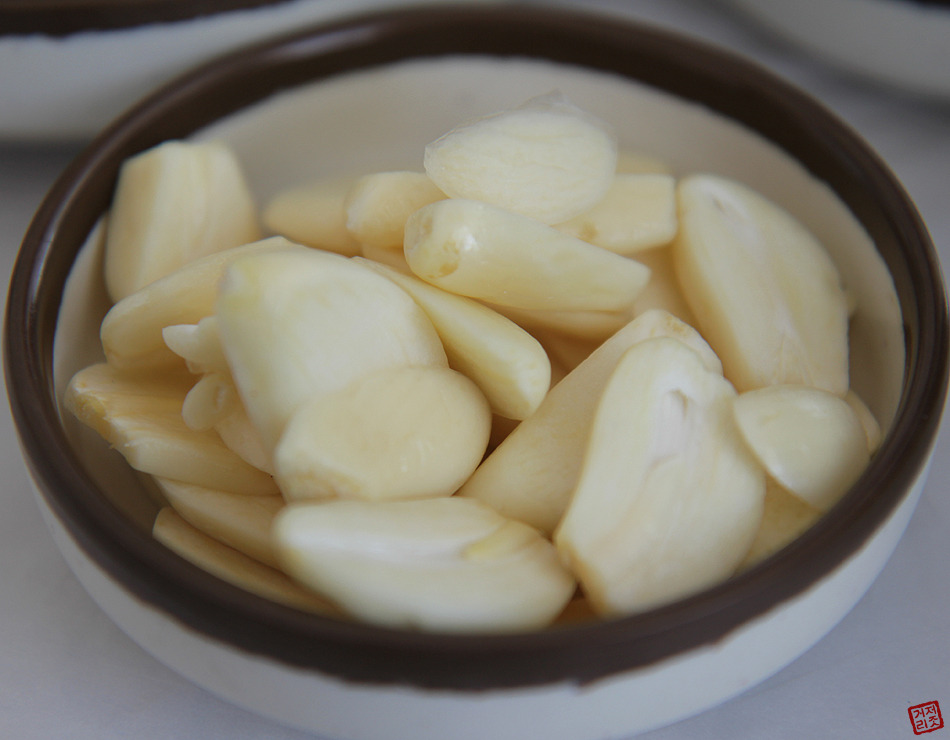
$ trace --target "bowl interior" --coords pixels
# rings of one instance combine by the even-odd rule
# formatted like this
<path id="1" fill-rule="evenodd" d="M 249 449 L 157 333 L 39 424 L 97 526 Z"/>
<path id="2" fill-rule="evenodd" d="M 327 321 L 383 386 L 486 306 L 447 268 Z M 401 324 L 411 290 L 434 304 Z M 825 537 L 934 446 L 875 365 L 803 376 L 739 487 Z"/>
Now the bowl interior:
<path id="1" fill-rule="evenodd" d="M 750 573 L 660 610 L 589 628 L 490 640 L 401 634 L 304 615 L 239 592 L 182 562 L 149 538 L 149 529 L 158 505 L 152 488 L 94 435 L 63 412 L 50 429 L 19 414 L 28 455 L 47 498 L 56 500 L 95 557 L 141 596 L 162 604 L 198 628 L 297 664 L 321 664 L 352 677 L 365 670 L 350 651 L 426 652 L 423 681 L 447 680 L 458 685 L 514 684 L 565 675 L 592 677 L 708 643 L 814 582 L 859 547 L 903 497 L 935 435 L 936 423 L 916 424 L 914 417 L 924 403 L 942 402 L 946 379 L 946 318 L 935 258 L 918 217 L 895 181 L 856 137 L 819 106 L 770 75 L 729 56 L 664 34 L 566 14 L 525 15 L 503 10 L 474 15 L 459 13 L 395 16 L 397 22 L 367 22 L 266 45 L 203 69 L 154 95 L 104 132 L 55 188 L 28 235 L 30 270 L 39 288 L 30 298 L 42 308 L 29 320 L 56 324 L 50 359 L 42 341 L 25 361 L 39 378 L 29 392 L 58 399 L 71 374 L 101 357 L 97 330 L 107 307 L 102 279 L 101 220 L 122 158 L 168 138 L 223 139 L 236 150 L 260 203 L 282 188 L 324 175 L 400 168 L 421 169 L 424 145 L 460 121 L 557 89 L 613 126 L 623 147 L 662 158 L 680 175 L 706 170 L 740 180 L 781 204 L 813 231 L 833 255 L 856 307 L 851 327 L 852 385 L 891 435 L 855 489 L 809 534 L 808 546 L 781 553 Z M 446 663 L 450 651 L 470 662 L 466 677 Z M 260 624 L 288 639 L 261 647 Z M 26 387 L 17 370 L 7 370 L 13 387 Z M 515 662 L 499 668 L 502 654 Z"/>

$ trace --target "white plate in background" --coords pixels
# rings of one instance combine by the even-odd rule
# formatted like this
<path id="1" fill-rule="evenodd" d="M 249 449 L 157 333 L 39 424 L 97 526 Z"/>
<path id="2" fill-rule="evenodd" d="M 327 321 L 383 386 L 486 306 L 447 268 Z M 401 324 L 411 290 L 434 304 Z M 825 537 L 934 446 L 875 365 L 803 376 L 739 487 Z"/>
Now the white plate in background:
<path id="1" fill-rule="evenodd" d="M 791 41 L 820 59 L 862 76 L 912 93 L 944 98 L 950 96 L 950 2 L 935 0 L 725 0 L 775 33 Z"/>

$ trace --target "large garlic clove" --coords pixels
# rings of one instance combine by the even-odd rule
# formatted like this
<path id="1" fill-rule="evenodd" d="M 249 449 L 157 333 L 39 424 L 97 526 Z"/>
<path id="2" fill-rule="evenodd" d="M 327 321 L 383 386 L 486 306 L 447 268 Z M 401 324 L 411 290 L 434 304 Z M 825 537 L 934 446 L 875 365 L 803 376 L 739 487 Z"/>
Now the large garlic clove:
<path id="1" fill-rule="evenodd" d="M 262 563 L 279 568 L 271 536 L 272 525 L 276 515 L 286 504 L 281 496 L 245 496 L 207 488 L 164 478 L 155 478 L 155 482 L 170 506 L 190 524 L 208 536 Z"/>
<path id="2" fill-rule="evenodd" d="M 616 311 L 629 307 L 649 279 L 649 270 L 638 262 L 612 253 L 560 232 L 535 220 L 474 200 L 451 199 L 435 202 L 416 211 L 407 221 L 405 235 L 405 255 L 410 268 L 420 278 L 448 291 L 512 307 L 527 309 Z"/>
<path id="3" fill-rule="evenodd" d="M 359 243 L 347 229 L 345 204 L 346 198 L 355 181 L 353 177 L 328 177 L 317 181 L 289 188 L 278 193 L 265 206 L 262 218 L 264 223 L 273 233 L 282 235 L 300 244 L 349 256 L 359 253 Z"/>
<path id="4" fill-rule="evenodd" d="M 597 612 L 607 615 L 628 614 L 666 603 L 721 581 L 733 572 L 749 548 L 761 521 L 766 477 L 739 437 L 731 412 L 736 391 L 724 377 L 705 366 L 697 353 L 678 339 L 663 337 L 644 341 L 627 350 L 614 369 L 597 406 L 580 475 L 569 506 L 553 537 L 560 553 L 571 568 Z"/>
<path id="5" fill-rule="evenodd" d="M 545 532 L 553 532 L 570 500 L 580 471 L 594 414 L 601 394 L 622 354 L 635 344 L 654 337 L 675 337 L 686 343 L 712 372 L 722 371 L 719 361 L 696 331 L 666 312 L 650 311 L 640 316 L 604 343 L 552 388 L 536 412 L 519 424 L 476 470 L 459 492 L 463 496 L 476 498 L 492 506 L 505 516 L 523 521 Z"/>
<path id="6" fill-rule="evenodd" d="M 443 632 L 508 632 L 542 628 L 558 615 L 575 590 L 574 578 L 563 568 L 551 543 L 530 527 L 505 519 L 480 502 L 453 497 L 410 501 L 382 502 L 338 501 L 288 506 L 276 518 L 274 536 L 285 571 L 361 619 L 383 625 Z"/>
<path id="7" fill-rule="evenodd" d="M 360 244 L 362 249 L 371 248 L 402 251 L 406 220 L 413 212 L 428 204 L 446 198 L 445 194 L 423 173 L 408 171 L 392 171 L 375 173 L 358 178 L 348 193 L 344 204 L 347 230 Z"/>
<path id="8" fill-rule="evenodd" d="M 169 141 L 127 159 L 121 167 L 110 214 L 105 250 L 105 276 L 108 293 L 113 301 L 118 301 L 200 257 L 254 241 L 261 237 L 256 208 L 237 158 L 227 146 L 219 142 L 197 143 Z"/>
<path id="9" fill-rule="evenodd" d="M 282 572 L 258 561 L 208 536 L 190 524 L 170 507 L 165 507 L 159 511 L 153 526 L 153 536 L 160 542 L 186 560 L 226 582 L 262 597 L 309 612 L 331 616 L 341 616 L 339 609 L 320 596 L 294 582 Z"/>
<path id="10" fill-rule="evenodd" d="M 408 365 L 447 365 L 439 336 L 421 308 L 399 287 L 373 270 L 336 254 L 303 248 L 270 254 L 252 255 L 232 263 L 222 282 L 216 307 L 220 335 L 241 399 L 267 450 L 273 450 L 289 418 L 306 400 L 341 389 L 375 370 Z"/>
<path id="11" fill-rule="evenodd" d="M 829 509 L 857 479 L 869 461 L 868 440 L 862 424 L 847 401 L 825 391 L 804 386 L 785 385 L 769 387 L 743 393 L 735 400 L 735 419 L 747 444 L 771 476 L 789 491 L 821 511 Z"/>
<path id="12" fill-rule="evenodd" d="M 441 290 L 417 278 L 369 261 L 363 262 L 387 277 L 404 290 L 418 303 L 432 322 L 442 341 L 450 366 L 471 378 L 485 394 L 495 413 L 514 419 L 523 419 L 532 413 L 542 401 L 550 386 L 550 363 L 544 349 L 533 336 L 505 317 L 476 301 Z"/>
<path id="13" fill-rule="evenodd" d="M 616 169 L 617 155 L 616 143 L 603 124 L 558 95 L 533 99 L 519 107 L 458 126 L 426 147 L 424 161 L 426 173 L 439 188 L 451 197 L 480 200 L 547 223 L 563 222 L 582 212 L 600 200 L 609 187 Z"/>
<path id="14" fill-rule="evenodd" d="M 115 304 L 105 316 L 100 328 L 100 336 L 106 359 L 113 366 L 123 369 L 148 369 L 180 365 L 183 361 L 165 343 L 162 330 L 173 325 L 194 324 L 213 314 L 219 281 L 230 262 L 239 257 L 252 253 L 284 250 L 295 246 L 282 237 L 273 237 L 201 258 L 184 266 L 175 272 L 154 282 Z"/>
<path id="15" fill-rule="evenodd" d="M 841 395 L 848 390 L 848 306 L 837 271 L 824 247 L 790 214 L 745 186 L 716 176 L 698 175 L 682 179 L 678 187 L 680 231 L 673 245 L 676 270 L 686 298 L 703 333 L 722 360 L 727 376 L 740 391 L 786 383 L 810 385 Z"/>
<path id="16" fill-rule="evenodd" d="M 360 378 L 338 391 L 318 396 L 302 406 L 291 417 L 274 453 L 275 471 L 282 492 L 287 500 L 341 498 L 380 500 L 448 496 L 455 492 L 480 462 L 486 450 L 491 426 L 491 413 L 487 400 L 474 383 L 457 371 L 439 367 L 399 367 L 380 370 Z"/>
<path id="17" fill-rule="evenodd" d="M 676 236 L 677 226 L 675 180 L 672 176 L 660 174 L 618 174 L 603 198 L 590 209 L 567 221 L 555 225 L 557 230 L 619 254 L 630 255 L 668 244 Z"/>
<path id="18" fill-rule="evenodd" d="M 214 430 L 200 432 L 187 428 L 180 413 L 190 380 L 182 382 L 170 376 L 159 379 L 124 374 L 104 363 L 85 368 L 72 377 L 64 396 L 64 406 L 82 422 L 93 429 L 123 456 L 132 468 L 142 472 L 244 495 L 271 495 L 278 492 L 271 476 L 247 464 L 225 446 Z"/>
<path id="19" fill-rule="evenodd" d="M 822 512 L 784 489 L 772 479 L 767 480 L 762 520 L 753 541 L 738 570 L 747 569 L 770 556 L 798 537 L 821 517 Z"/>

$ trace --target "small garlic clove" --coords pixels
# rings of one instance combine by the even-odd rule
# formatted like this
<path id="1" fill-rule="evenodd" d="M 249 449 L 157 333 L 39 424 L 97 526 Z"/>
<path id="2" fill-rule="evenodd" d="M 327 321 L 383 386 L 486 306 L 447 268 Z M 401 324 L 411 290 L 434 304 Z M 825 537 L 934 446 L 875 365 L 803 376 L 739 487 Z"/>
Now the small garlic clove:
<path id="1" fill-rule="evenodd" d="M 121 167 L 109 219 L 104 262 L 106 285 L 112 301 L 119 301 L 198 258 L 261 239 L 256 207 L 237 158 L 230 148 L 220 142 L 195 143 L 168 141 L 127 159 Z"/>
<path id="2" fill-rule="evenodd" d="M 168 378 L 156 379 L 119 372 L 106 363 L 86 367 L 71 378 L 64 396 L 64 406 L 82 422 L 93 429 L 121 454 L 133 469 L 146 473 L 245 495 L 272 495 L 278 491 L 271 476 L 247 464 L 224 445 L 214 430 L 200 432 L 187 428 L 181 414 L 182 405 L 192 377 L 180 382 Z"/>
<path id="3" fill-rule="evenodd" d="M 582 212 L 601 199 L 612 181 L 617 161 L 616 142 L 603 123 L 576 107 L 562 96 L 550 95 L 532 99 L 520 106 L 458 126 L 427 146 L 424 155 L 424 167 L 431 180 L 450 197 L 480 200 L 549 224 L 565 221 Z"/>
<path id="4" fill-rule="evenodd" d="M 781 385 L 745 392 L 736 399 L 734 406 L 735 419 L 745 441 L 770 475 L 787 490 L 823 512 L 831 507 L 857 479 L 870 460 L 865 430 L 851 406 L 843 398 L 822 390 L 805 386 Z"/>

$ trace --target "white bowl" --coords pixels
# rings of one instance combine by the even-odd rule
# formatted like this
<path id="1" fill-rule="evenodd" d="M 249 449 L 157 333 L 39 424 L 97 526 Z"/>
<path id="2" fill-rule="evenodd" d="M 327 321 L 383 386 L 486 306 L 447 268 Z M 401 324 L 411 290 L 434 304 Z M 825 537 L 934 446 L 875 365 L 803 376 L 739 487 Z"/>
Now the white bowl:
<path id="1" fill-rule="evenodd" d="M 672 722 L 722 702 L 777 672 L 820 639 L 860 600 L 896 546 L 922 491 L 947 389 L 948 316 L 935 251 L 915 209 L 886 167 L 850 130 L 807 96 L 744 60 L 669 33 L 576 12 L 500 7 L 404 11 L 314 30 L 222 59 L 162 88 L 106 129 L 62 176 L 43 204 L 25 239 L 11 282 L 6 328 L 6 371 L 13 415 L 49 527 L 75 574 L 106 613 L 155 657 L 219 696 L 291 726 L 346 740 L 479 738 L 591 740 L 628 735 Z M 519 635 L 475 636 L 425 634 L 350 623 L 304 613 L 258 598 L 197 569 L 153 540 L 148 531 L 158 506 L 133 472 L 97 438 L 61 413 L 57 396 L 71 373 L 99 357 L 98 324 L 107 307 L 101 279 L 101 248 L 93 228 L 107 208 L 122 159 L 171 137 L 222 138 L 236 148 L 259 199 L 315 175 L 419 166 L 424 144 L 465 117 L 504 107 L 555 88 L 614 125 L 624 146 L 662 156 L 680 173 L 704 169 L 742 180 L 790 209 L 827 245 L 857 303 L 852 330 L 852 384 L 887 430 L 883 444 L 858 483 L 812 529 L 761 564 L 706 591 L 643 614 Z"/>
<path id="2" fill-rule="evenodd" d="M 771 31 L 824 61 L 863 78 L 914 94 L 941 99 L 950 98 L 950 5 L 940 0 L 780 0 L 725 0 Z"/>

